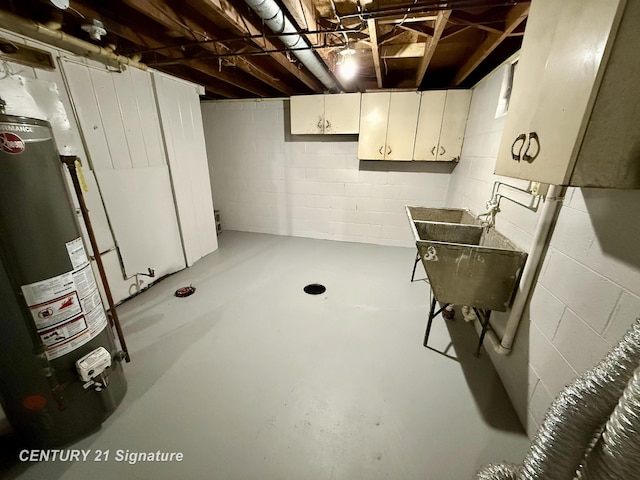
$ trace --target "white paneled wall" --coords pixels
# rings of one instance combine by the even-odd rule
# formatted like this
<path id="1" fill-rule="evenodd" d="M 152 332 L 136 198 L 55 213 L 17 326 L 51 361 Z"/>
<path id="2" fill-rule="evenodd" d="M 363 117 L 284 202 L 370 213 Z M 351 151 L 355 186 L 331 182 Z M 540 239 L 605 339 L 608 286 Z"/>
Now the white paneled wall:
<path id="1" fill-rule="evenodd" d="M 570 188 L 561 210 L 556 228 L 525 318 L 522 323 L 511 356 L 501 357 L 490 351 L 494 362 L 522 420 L 532 436 L 550 403 L 567 382 L 594 365 L 622 336 L 636 317 L 640 317 L 640 250 L 637 246 L 640 235 L 640 191 L 625 191 Z M 457 169 L 453 172 L 447 202 L 451 206 L 467 206 L 476 212 L 482 211 L 496 177 L 492 174 L 505 118 L 494 119 L 502 78 L 502 70 L 498 70 L 475 87 L 461 161 Z M 522 247 L 529 248 L 538 215 L 504 201 L 497 217 L 497 227 Z M 498 331 L 503 325 L 506 315 L 494 315 Z M 523 185 L 514 180 L 499 178 L 515 185 Z"/>
<path id="2" fill-rule="evenodd" d="M 237 101 L 203 102 L 202 108 L 215 204 L 221 211 L 223 229 L 227 229 L 381 244 L 411 246 L 414 242 L 404 211 L 405 203 L 437 207 L 444 205 L 450 177 L 448 173 L 393 171 L 371 171 L 362 167 L 357 157 L 357 136 L 290 136 L 288 100 L 256 101 Z"/>
<path id="3" fill-rule="evenodd" d="M 152 279 L 144 276 L 133 279 L 135 273 L 145 273 L 151 267 L 159 277 L 184 269 L 185 263 L 158 113 L 150 73 L 133 69 L 117 72 L 100 65 L 87 65 L 65 57 L 62 63 L 93 169 L 106 211 L 121 257 L 126 280 L 114 270 L 109 277 L 110 283 L 133 283 L 134 289 L 116 288 L 124 297 L 113 297 L 116 302 L 128 297 Z"/>
<path id="4" fill-rule="evenodd" d="M 205 144 L 199 96 L 197 86 L 156 72 L 153 77 L 158 108 L 161 119 L 167 153 L 184 252 L 188 267 L 218 247 L 209 173 Z"/>
<path id="5" fill-rule="evenodd" d="M 189 95 L 167 91 L 162 105 L 157 104 L 151 73 L 128 67 L 123 72 L 3 30 L 2 37 L 49 51 L 56 61 L 57 69 L 49 71 L 3 62 L 0 83 L 0 91 L 6 97 L 9 113 L 45 119 L 51 121 L 59 152 L 66 155 L 77 155 L 82 161 L 89 190 L 85 196 L 115 301 L 124 300 L 158 277 L 185 268 L 185 256 L 189 265 L 217 248 L 208 169 L 197 93 L 192 84 Z M 125 280 L 116 244 L 119 248 L 127 276 L 152 268 L 156 269 L 156 278 L 141 277 Z M 158 110 L 163 108 L 175 110 L 167 114 L 166 121 L 161 127 Z M 171 177 L 166 154 L 176 167 Z M 176 80 L 164 75 L 168 86 Z M 81 125 L 77 125 L 75 111 Z"/>

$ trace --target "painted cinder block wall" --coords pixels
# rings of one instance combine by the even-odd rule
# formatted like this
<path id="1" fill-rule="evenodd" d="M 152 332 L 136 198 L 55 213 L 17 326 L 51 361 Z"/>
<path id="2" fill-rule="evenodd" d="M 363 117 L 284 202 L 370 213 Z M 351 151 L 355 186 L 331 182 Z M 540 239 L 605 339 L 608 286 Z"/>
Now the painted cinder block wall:
<path id="1" fill-rule="evenodd" d="M 414 243 L 404 210 L 404 205 L 411 204 L 439 207 L 444 205 L 448 189 L 452 165 L 412 165 L 411 161 L 391 165 L 387 162 L 360 162 L 357 157 L 357 136 L 350 135 L 314 136 L 290 136 L 288 99 L 203 102 L 202 109 L 215 205 L 221 212 L 223 229 L 380 244 L 410 246 Z"/>
<path id="2" fill-rule="evenodd" d="M 451 172 L 366 171 L 372 166 L 357 161 L 357 137 L 293 137 L 289 136 L 287 100 L 206 102 L 202 106 L 215 205 L 221 209 L 224 228 L 249 231 L 384 244 L 412 246 L 413 242 L 403 209 L 404 204 L 468 207 L 476 214 L 485 210 L 495 179 L 523 187 L 527 182 L 492 175 L 506 117 L 495 118 L 504 70 L 499 68 L 474 88 L 461 160 Z M 621 337 L 640 312 L 640 209 L 640 191 L 627 191 L 569 188 L 542 269 L 510 356 L 496 355 L 487 341 L 486 346 L 528 434 L 533 435 L 551 401 L 569 380 L 594 365 Z M 529 250 L 539 214 L 504 201 L 497 217 L 497 228 L 522 248 Z M 500 335 L 508 315 L 496 313 L 492 318 L 494 327 Z M 392 168 L 408 168 L 399 163 Z"/>
<path id="3" fill-rule="evenodd" d="M 640 225 L 640 191 L 581 188 L 569 188 L 536 285 L 515 342 L 513 352 L 508 356 L 499 356 L 488 346 L 491 357 L 516 408 L 530 436 L 534 434 L 552 400 L 564 386 L 576 376 L 594 366 L 624 334 L 636 317 L 640 317 Z M 496 179 L 520 186 L 527 186 L 525 182 L 492 175 L 506 117 L 496 119 L 495 115 L 504 71 L 504 66 L 479 83 L 474 90 L 461 161 L 452 174 L 447 206 L 467 206 L 476 212 L 482 211 Z M 497 228 L 523 248 L 530 248 L 538 214 L 503 201 L 497 218 Z M 506 320 L 506 314 L 493 316 L 496 329 L 501 330 Z"/>

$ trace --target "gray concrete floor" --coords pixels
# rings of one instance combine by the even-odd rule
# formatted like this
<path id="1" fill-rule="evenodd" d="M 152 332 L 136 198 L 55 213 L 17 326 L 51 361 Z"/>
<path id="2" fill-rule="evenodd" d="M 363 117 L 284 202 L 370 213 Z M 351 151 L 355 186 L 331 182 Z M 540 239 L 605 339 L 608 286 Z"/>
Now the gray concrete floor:
<path id="1" fill-rule="evenodd" d="M 472 326 L 459 319 L 445 323 L 439 316 L 435 321 L 429 344 L 446 355 L 422 347 L 429 297 L 428 284 L 421 282 L 409 283 L 414 249 L 253 234 L 227 231 L 220 236 L 220 249 L 194 266 L 167 279 L 118 308 L 133 360 L 126 367 L 129 389 L 123 403 L 96 433 L 67 448 L 110 450 L 108 462 L 18 464 L 6 472 L 8 478 L 33 479 L 137 478 L 144 479 L 413 479 L 452 480 L 469 479 L 485 463 L 504 460 L 521 462 L 529 443 L 486 354 L 477 360 L 472 354 L 477 338 Z M 183 462 L 128 464 L 114 459 L 117 449 L 139 452 L 183 452 Z M 318 296 L 307 296 L 301 289 L 312 281 L 325 284 L 327 292 Z M 198 291 L 187 299 L 174 298 L 174 289 L 192 283 Z"/>

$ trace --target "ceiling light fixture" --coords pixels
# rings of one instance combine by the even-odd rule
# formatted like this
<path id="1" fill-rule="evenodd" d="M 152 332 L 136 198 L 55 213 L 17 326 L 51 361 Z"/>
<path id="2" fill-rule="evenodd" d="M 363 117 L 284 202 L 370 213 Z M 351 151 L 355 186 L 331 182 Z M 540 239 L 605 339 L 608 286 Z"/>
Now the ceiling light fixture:
<path id="1" fill-rule="evenodd" d="M 358 69 L 358 65 L 355 58 L 356 50 L 347 46 L 339 52 L 339 58 L 337 64 L 337 70 L 338 74 L 343 80 L 348 81 L 354 79 L 357 73 Z"/>

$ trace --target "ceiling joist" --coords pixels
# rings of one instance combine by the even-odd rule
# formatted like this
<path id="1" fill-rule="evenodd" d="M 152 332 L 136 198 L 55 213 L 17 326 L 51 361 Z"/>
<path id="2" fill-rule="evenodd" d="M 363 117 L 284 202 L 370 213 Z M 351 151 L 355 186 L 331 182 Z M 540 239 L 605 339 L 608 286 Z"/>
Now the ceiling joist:
<path id="1" fill-rule="evenodd" d="M 434 35 L 430 38 L 426 49 L 418 67 L 415 81 L 416 87 L 420 87 L 430 62 L 434 54 L 441 37 L 447 24 L 449 18 L 451 14 L 451 10 L 446 10 L 438 12 L 438 16 L 435 22 Z"/>
<path id="2" fill-rule="evenodd" d="M 383 81 L 381 67 L 380 63 L 379 40 L 377 34 L 377 27 L 375 19 L 371 19 L 367 21 L 367 23 L 370 37 L 371 41 L 371 48 L 376 77 L 377 87 L 379 88 L 383 88 Z"/>
<path id="3" fill-rule="evenodd" d="M 119 55 L 132 56 L 150 66 L 204 85 L 209 98 L 252 98 L 311 94 L 325 91 L 324 85 L 283 42 L 283 36 L 273 32 L 244 0 L 70 0 L 70 8 L 58 8 L 48 0 L 21 0 L 3 3 L 1 10 L 40 24 L 58 24 L 64 33 L 116 51 Z M 457 85 L 468 85 L 490 71 L 516 51 L 521 42 L 530 0 L 370 0 L 274 0 L 293 25 L 292 35 L 299 35 L 309 43 L 301 48 L 312 50 L 338 82 L 342 81 L 337 64 L 346 45 L 355 50 L 353 58 L 359 67 L 356 78 L 344 84 L 345 91 L 367 91 L 383 88 L 404 88 L 437 89 L 451 87 L 453 76 Z M 95 20 L 102 21 L 107 33 L 90 40 L 85 30 Z"/>
<path id="4" fill-rule="evenodd" d="M 529 11 L 529 2 L 522 4 L 518 4 L 511 8 L 507 14 L 505 22 L 505 30 L 499 33 L 490 33 L 485 40 L 457 72 L 452 82 L 455 87 L 461 84 L 480 64 L 485 59 L 526 19 Z"/>

